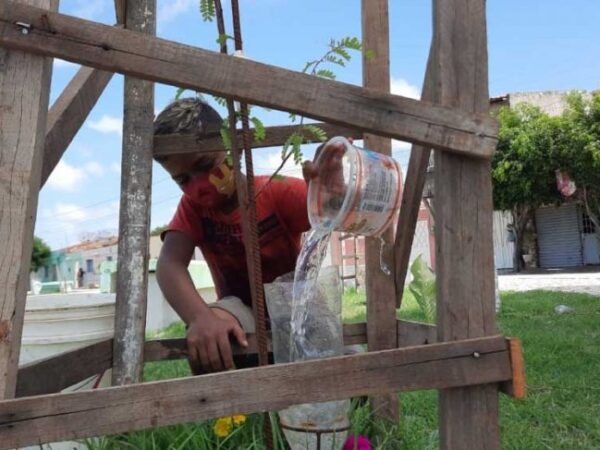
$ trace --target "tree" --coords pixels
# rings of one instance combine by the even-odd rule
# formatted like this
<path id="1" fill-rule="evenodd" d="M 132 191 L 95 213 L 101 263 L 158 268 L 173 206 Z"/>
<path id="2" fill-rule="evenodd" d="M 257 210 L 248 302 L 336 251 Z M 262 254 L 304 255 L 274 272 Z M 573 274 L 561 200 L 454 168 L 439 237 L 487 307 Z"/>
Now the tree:
<path id="1" fill-rule="evenodd" d="M 600 92 L 596 92 L 590 97 L 586 98 L 580 93 L 572 93 L 568 98 L 568 107 L 563 116 L 563 133 L 560 137 L 560 145 L 555 146 L 556 158 L 561 170 L 568 173 L 577 186 L 575 196 L 582 204 L 598 232 L 600 231 Z"/>
<path id="2" fill-rule="evenodd" d="M 534 211 L 542 205 L 557 204 L 567 201 L 580 201 L 598 231 L 600 228 L 600 92 L 586 98 L 579 93 L 571 93 L 567 99 L 567 108 L 561 116 L 553 117 L 530 105 L 520 104 L 513 109 L 503 108 L 498 115 L 500 122 L 499 143 L 492 165 L 493 195 L 495 209 L 511 210 L 513 218 L 513 229 L 515 241 L 514 268 L 519 271 L 523 265 L 522 257 L 523 235 L 533 216 Z M 556 171 L 566 172 L 578 188 L 572 197 L 566 198 L 561 195 L 556 186 Z"/>
<path id="3" fill-rule="evenodd" d="M 562 202 L 562 200 L 555 186 L 555 166 L 548 156 L 554 135 L 558 132 L 559 119 L 550 117 L 538 108 L 525 104 L 519 104 L 514 109 L 503 108 L 497 113 L 500 122 L 499 143 L 492 164 L 493 197 L 495 209 L 510 210 L 513 220 L 512 229 L 515 247 L 513 259 L 515 271 L 523 268 L 522 254 L 525 230 L 532 219 L 535 209 L 545 204 Z"/>
<path id="4" fill-rule="evenodd" d="M 33 272 L 37 272 L 40 268 L 45 266 L 50 259 L 51 251 L 49 246 L 40 238 L 34 237 L 32 253 L 31 260 L 31 265 L 30 270 Z"/>

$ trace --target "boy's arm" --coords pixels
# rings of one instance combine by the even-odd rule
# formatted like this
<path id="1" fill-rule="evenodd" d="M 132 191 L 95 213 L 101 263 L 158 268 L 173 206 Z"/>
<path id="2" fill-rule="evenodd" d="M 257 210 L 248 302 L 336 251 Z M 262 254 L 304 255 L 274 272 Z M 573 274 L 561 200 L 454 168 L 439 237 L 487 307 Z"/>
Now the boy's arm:
<path id="1" fill-rule="evenodd" d="M 188 270 L 188 266 L 195 247 L 193 240 L 184 233 L 177 231 L 171 231 L 166 234 L 157 265 L 157 281 L 167 300 L 187 325 L 188 329 L 186 337 L 190 363 L 194 372 L 199 373 L 200 366 L 208 372 L 234 368 L 233 359 L 229 337 L 232 333 L 241 345 L 247 346 L 245 334 L 236 319 L 228 313 L 216 313 L 209 308 L 196 290 Z"/>

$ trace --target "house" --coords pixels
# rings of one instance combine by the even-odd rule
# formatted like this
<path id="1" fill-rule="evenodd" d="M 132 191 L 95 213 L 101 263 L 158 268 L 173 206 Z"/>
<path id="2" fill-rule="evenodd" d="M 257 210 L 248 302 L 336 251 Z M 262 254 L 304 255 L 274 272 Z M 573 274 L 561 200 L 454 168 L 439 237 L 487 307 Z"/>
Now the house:
<path id="1" fill-rule="evenodd" d="M 36 278 L 44 283 L 61 281 L 73 282 L 73 286 L 78 286 L 77 274 L 80 268 L 84 270 L 83 287 L 97 287 L 100 283 L 100 266 L 105 261 L 116 261 L 117 257 L 117 245 L 118 239 L 115 235 L 99 239 L 86 241 L 51 252 L 49 262 L 36 273 Z"/>
<path id="2" fill-rule="evenodd" d="M 525 259 L 531 261 L 531 266 L 545 268 L 574 267 L 600 264 L 600 230 L 597 230 L 582 206 L 576 202 L 567 202 L 558 207 L 554 206 L 545 206 L 535 211 L 532 236 L 535 243 Z M 538 107 L 550 115 L 560 115 L 567 106 L 567 92 L 548 91 L 544 92 L 513 93 L 491 99 L 492 109 L 504 106 L 512 107 L 525 102 Z M 512 220 L 509 213 L 496 211 L 494 219 L 494 244 L 497 268 L 502 269 L 513 269 L 511 233 L 508 228 Z"/>

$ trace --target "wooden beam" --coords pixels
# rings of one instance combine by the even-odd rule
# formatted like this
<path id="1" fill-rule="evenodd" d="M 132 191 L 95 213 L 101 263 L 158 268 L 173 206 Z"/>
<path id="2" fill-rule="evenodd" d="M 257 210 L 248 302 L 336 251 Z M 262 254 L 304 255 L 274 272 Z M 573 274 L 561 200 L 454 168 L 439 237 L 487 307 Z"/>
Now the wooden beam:
<path id="1" fill-rule="evenodd" d="M 0 49 L 0 241 L 2 245 L 2 255 L 0 259 L 0 398 L 12 398 L 15 394 L 16 382 L 26 298 L 29 282 L 31 253 L 41 173 L 52 66 L 52 60 L 15 50 Z M 22 0 L 45 9 L 58 9 L 58 0 Z"/>
<path id="2" fill-rule="evenodd" d="M 145 362 L 179 359 L 187 357 L 187 346 L 184 338 L 172 338 L 147 341 L 145 345 Z M 434 343 L 437 341 L 435 326 L 423 323 L 403 320 L 398 320 L 396 325 L 398 338 L 401 340 L 403 347 L 423 345 Z M 348 345 L 363 344 L 367 343 L 367 323 L 357 323 L 355 324 L 344 324 L 343 331 L 344 345 Z M 233 343 L 233 354 L 241 356 L 253 355 L 257 352 L 256 341 L 256 337 L 253 334 L 247 335 L 248 347 L 243 348 Z"/>
<path id="3" fill-rule="evenodd" d="M 178 134 L 164 135 L 158 135 L 154 137 L 154 156 L 166 156 L 172 154 L 207 152 L 216 152 L 225 150 L 220 133 L 208 133 L 203 135 L 182 135 Z M 266 136 L 264 140 L 258 142 L 253 140 L 252 149 L 282 146 L 291 134 L 299 130 L 298 125 L 288 125 L 286 126 L 275 126 L 266 128 Z M 362 139 L 362 131 L 334 124 L 320 123 L 316 123 L 315 125 L 322 129 L 329 138 L 336 136 L 340 136 L 351 137 L 355 139 Z M 301 130 L 306 143 L 316 143 L 320 142 L 310 133 Z M 242 140 L 241 129 L 238 133 L 238 139 Z"/>
<path id="4" fill-rule="evenodd" d="M 383 272 L 382 261 L 391 271 L 394 266 L 392 249 L 393 241 L 393 230 L 390 226 L 379 238 L 367 237 L 365 243 L 365 278 L 367 302 L 367 339 L 369 351 L 397 348 L 396 302 L 394 278 L 392 274 Z M 388 0 L 362 0 L 361 7 L 363 45 L 367 52 L 373 52 L 370 58 L 367 53 L 363 53 L 363 86 L 388 94 L 390 90 L 390 68 Z M 392 392 L 379 396 L 371 397 L 370 404 L 374 417 L 386 419 L 394 423 L 399 423 L 399 399 L 396 393 Z M 391 139 L 370 134 L 365 134 L 363 139 L 365 148 L 391 156 Z"/>
<path id="5" fill-rule="evenodd" d="M 114 0 L 115 6 L 115 12 L 118 25 L 119 24 L 125 24 L 126 16 L 127 0 Z"/>
<path id="6" fill-rule="evenodd" d="M 58 392 L 74 384 L 111 368 L 113 339 L 107 340 L 28 364 L 19 369 L 17 383 L 17 397 L 33 396 Z M 144 362 L 151 362 L 173 360 L 187 358 L 187 345 L 184 338 L 171 338 L 146 341 L 144 348 Z M 404 346 L 413 346 L 430 344 L 436 342 L 436 333 L 435 326 L 417 322 L 399 320 L 397 324 L 399 338 Z M 237 368 L 253 367 L 257 365 L 256 352 L 256 337 L 252 335 L 247 335 L 249 346 L 245 348 L 233 344 L 234 361 Z M 344 324 L 344 345 L 366 344 L 366 323 Z"/>
<path id="7" fill-rule="evenodd" d="M 521 341 L 517 338 L 508 337 L 507 340 L 509 348 L 509 353 L 511 364 L 512 373 L 511 380 L 504 382 L 500 384 L 500 390 L 506 394 L 517 399 L 522 399 L 526 397 L 527 393 L 527 389 L 525 373 L 525 367 Z"/>
<path id="8" fill-rule="evenodd" d="M 492 195 L 490 162 L 471 160 L 442 152 L 435 152 L 435 186 L 434 207 L 436 218 L 437 329 L 439 341 L 473 338 L 496 333 L 495 318 L 494 265 L 492 226 Z M 486 115 L 489 108 L 485 0 L 434 0 L 434 31 L 436 86 L 436 101 L 443 105 Z M 499 424 L 498 385 L 491 385 L 448 389 L 440 391 L 440 448 L 445 449 L 481 449 L 492 450 L 500 448 Z"/>
<path id="9" fill-rule="evenodd" d="M 0 45 L 61 58 L 93 67 L 237 99 L 243 102 L 291 112 L 327 122 L 362 129 L 367 132 L 455 152 L 474 157 L 491 158 L 497 143 L 497 123 L 486 115 L 467 114 L 428 103 L 312 76 L 244 59 L 192 47 L 59 14 L 45 14 L 40 10 L 5 0 L 0 5 Z M 33 31 L 24 36 L 15 25 L 16 21 L 33 24 Z"/>
<path id="10" fill-rule="evenodd" d="M 507 380 L 512 376 L 506 341 L 500 336 L 494 337 L 382 351 L 296 363 L 275 365 L 172 380 L 42 397 L 34 397 L 0 402 L 0 449 L 7 449 L 45 442 L 79 438 L 210 419 L 217 417 L 280 409 L 298 403 L 331 401 L 355 396 L 380 394 L 386 392 L 477 385 Z"/>
<path id="11" fill-rule="evenodd" d="M 422 201 L 422 196 L 431 152 L 430 148 L 417 145 L 412 145 L 411 152 L 403 193 L 395 237 L 394 251 L 395 269 L 395 289 L 396 307 L 400 308 L 410 261 L 410 257 L 419 213 Z M 423 87 L 422 100 L 433 101 L 435 97 L 435 89 L 433 69 L 434 57 L 431 53 L 435 47 L 431 46 Z"/>
<path id="12" fill-rule="evenodd" d="M 82 66 L 49 110 L 48 114 L 41 183 L 42 187 L 58 163 L 69 145 L 95 105 L 97 101 L 112 77 L 112 73 Z"/>
<path id="13" fill-rule="evenodd" d="M 121 193 L 119 223 L 118 262 L 113 359 L 112 385 L 120 385 L 140 382 L 142 378 L 146 312 L 147 306 L 149 245 L 153 151 L 154 83 L 126 75 L 124 85 L 123 150 L 121 176 Z M 126 26 L 145 39 L 156 33 L 156 0 L 130 0 L 127 4 L 126 15 Z"/>
<path id="14" fill-rule="evenodd" d="M 19 369 L 17 383 L 17 397 L 40 395 L 58 392 L 81 381 L 104 372 L 112 367 L 112 338 L 73 351 L 67 352 L 25 365 Z"/>

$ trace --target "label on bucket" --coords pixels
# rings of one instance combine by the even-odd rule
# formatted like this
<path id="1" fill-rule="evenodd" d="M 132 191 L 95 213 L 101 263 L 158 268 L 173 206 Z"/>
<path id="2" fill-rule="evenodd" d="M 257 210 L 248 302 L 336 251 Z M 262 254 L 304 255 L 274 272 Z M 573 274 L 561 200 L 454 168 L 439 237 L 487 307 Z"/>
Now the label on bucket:
<path id="1" fill-rule="evenodd" d="M 360 179 L 358 183 L 359 193 L 353 212 L 349 214 L 344 224 L 350 232 L 370 234 L 381 232 L 388 223 L 390 215 L 393 214 L 398 198 L 398 170 L 393 160 L 388 157 L 369 150 L 361 150 L 360 161 L 362 167 Z"/>

